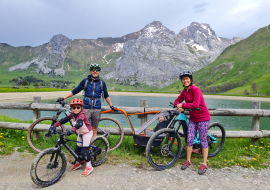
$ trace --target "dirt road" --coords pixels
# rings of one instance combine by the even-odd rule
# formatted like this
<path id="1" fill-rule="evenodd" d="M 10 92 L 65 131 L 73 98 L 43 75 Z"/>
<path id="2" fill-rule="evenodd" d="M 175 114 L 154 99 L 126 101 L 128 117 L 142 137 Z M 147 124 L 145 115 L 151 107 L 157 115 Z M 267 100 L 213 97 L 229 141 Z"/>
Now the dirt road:
<path id="1" fill-rule="evenodd" d="M 55 184 L 45 189 L 52 190 L 57 190 L 62 189 L 69 190 L 78 189 L 82 190 L 87 189 L 149 189 L 147 190 L 154 189 L 156 190 L 168 188 L 173 189 L 190 189 L 194 190 L 205 189 L 254 189 L 252 190 L 270 189 L 270 168 L 261 170 L 247 169 L 240 167 L 217 169 L 214 170 L 210 168 L 206 175 L 202 176 L 197 174 L 197 166 L 194 166 L 188 170 L 182 171 L 179 166 L 166 170 L 160 171 L 156 171 L 152 168 L 142 169 L 133 167 L 127 164 L 110 165 L 105 163 L 101 166 L 94 168 L 94 171 L 87 177 L 80 177 L 84 169 L 82 168 L 76 171 L 71 171 L 67 170 L 61 179 Z M 9 156 L 0 156 L 0 189 L 3 190 L 13 189 L 11 190 L 32 189 L 42 189 L 33 183 L 30 177 L 30 166 L 34 157 L 32 154 L 15 152 L 15 153 Z M 72 166 L 69 163 L 68 168 Z"/>

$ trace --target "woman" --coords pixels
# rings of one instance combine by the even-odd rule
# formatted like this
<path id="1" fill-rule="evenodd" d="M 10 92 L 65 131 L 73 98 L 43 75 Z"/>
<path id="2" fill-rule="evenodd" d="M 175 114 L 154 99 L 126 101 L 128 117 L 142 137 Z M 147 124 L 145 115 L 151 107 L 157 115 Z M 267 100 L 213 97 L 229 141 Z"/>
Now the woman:
<path id="1" fill-rule="evenodd" d="M 190 111 L 189 123 L 188 127 L 186 149 L 187 147 L 187 161 L 182 165 L 181 169 L 184 170 L 191 166 L 191 162 L 190 162 L 192 151 L 193 143 L 195 136 L 197 130 L 199 130 L 199 134 L 202 150 L 203 158 L 203 162 L 198 172 L 200 175 L 204 174 L 208 171 L 208 167 L 206 164 L 208 155 L 208 151 L 207 134 L 209 125 L 210 117 L 207 106 L 206 105 L 201 91 L 198 87 L 193 85 L 192 72 L 190 71 L 184 71 L 180 73 L 180 79 L 182 82 L 184 89 L 175 101 L 174 104 L 178 109 L 179 111 L 183 112 L 185 108 L 190 109 L 201 108 L 201 111 Z M 185 100 L 186 103 L 181 103 Z"/>

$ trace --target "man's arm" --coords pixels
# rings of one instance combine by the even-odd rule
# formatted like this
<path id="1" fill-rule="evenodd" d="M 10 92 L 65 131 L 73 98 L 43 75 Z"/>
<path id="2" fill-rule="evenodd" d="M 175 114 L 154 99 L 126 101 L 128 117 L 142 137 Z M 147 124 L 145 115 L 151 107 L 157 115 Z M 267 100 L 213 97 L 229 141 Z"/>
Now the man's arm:
<path id="1" fill-rule="evenodd" d="M 113 106 L 111 102 L 110 97 L 105 98 L 106 101 L 111 108 Z"/>
<path id="2" fill-rule="evenodd" d="M 62 98 L 66 99 L 73 96 L 73 93 L 70 91 L 67 95 Z"/>

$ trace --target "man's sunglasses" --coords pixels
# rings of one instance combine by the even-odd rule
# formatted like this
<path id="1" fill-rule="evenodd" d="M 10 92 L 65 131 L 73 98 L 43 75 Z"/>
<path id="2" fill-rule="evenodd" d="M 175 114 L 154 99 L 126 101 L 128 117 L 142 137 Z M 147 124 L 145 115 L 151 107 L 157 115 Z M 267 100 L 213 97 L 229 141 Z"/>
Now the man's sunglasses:
<path id="1" fill-rule="evenodd" d="M 101 69 L 96 69 L 94 68 L 89 71 L 95 72 L 93 71 L 99 72 L 100 70 Z"/>
<path id="2" fill-rule="evenodd" d="M 81 109 L 81 107 L 72 107 L 73 110 L 77 109 Z"/>

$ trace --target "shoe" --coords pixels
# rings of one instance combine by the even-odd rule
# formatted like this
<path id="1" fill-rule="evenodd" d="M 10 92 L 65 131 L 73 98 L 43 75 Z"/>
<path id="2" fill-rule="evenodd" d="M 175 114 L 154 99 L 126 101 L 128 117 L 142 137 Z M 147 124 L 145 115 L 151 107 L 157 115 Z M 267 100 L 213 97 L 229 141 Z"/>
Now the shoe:
<path id="1" fill-rule="evenodd" d="M 198 169 L 198 174 L 202 175 L 206 173 L 207 170 L 208 172 L 208 166 L 203 164 L 201 164 L 201 166 L 199 170 Z"/>
<path id="2" fill-rule="evenodd" d="M 76 163 L 69 169 L 72 170 L 76 170 L 82 166 L 81 164 Z"/>
<path id="3" fill-rule="evenodd" d="M 184 170 L 191 166 L 191 162 L 187 160 L 181 167 L 182 170 Z"/>
<path id="4" fill-rule="evenodd" d="M 84 160 L 80 163 L 83 164 L 87 162 Z"/>
<path id="5" fill-rule="evenodd" d="M 92 165 L 91 167 L 86 167 L 84 173 L 81 175 L 84 177 L 88 176 L 93 170 L 93 169 Z"/>

